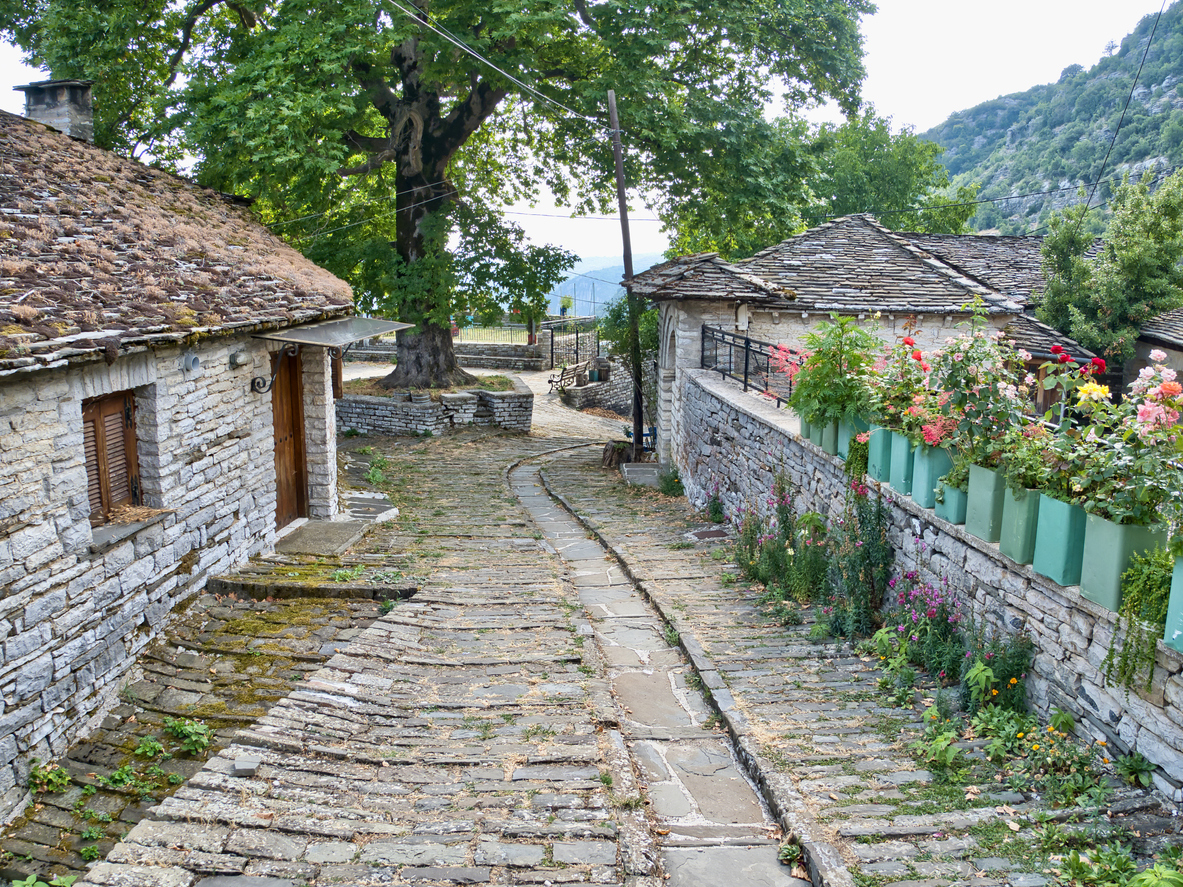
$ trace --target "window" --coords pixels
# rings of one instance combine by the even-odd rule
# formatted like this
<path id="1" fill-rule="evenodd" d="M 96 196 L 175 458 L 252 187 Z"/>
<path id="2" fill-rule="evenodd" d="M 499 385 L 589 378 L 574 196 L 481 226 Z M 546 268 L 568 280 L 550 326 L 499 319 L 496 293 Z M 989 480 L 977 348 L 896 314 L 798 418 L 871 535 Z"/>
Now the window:
<path id="1" fill-rule="evenodd" d="M 109 520 L 113 511 L 123 505 L 140 504 L 140 495 L 136 445 L 134 394 L 128 391 L 89 400 L 83 402 L 84 447 L 92 525 L 97 526 Z"/>

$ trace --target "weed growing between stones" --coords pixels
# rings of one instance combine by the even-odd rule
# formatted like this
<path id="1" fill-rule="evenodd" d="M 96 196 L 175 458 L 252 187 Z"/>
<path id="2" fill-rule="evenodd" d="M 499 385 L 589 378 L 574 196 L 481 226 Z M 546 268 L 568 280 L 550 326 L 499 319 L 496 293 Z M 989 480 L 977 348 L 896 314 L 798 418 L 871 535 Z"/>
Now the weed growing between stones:
<path id="1" fill-rule="evenodd" d="M 670 467 L 669 469 L 661 472 L 658 476 L 658 489 L 660 493 L 666 496 L 679 497 L 684 495 L 684 489 L 676 467 Z"/>
<path id="2" fill-rule="evenodd" d="M 43 763 L 37 758 L 32 758 L 29 776 L 29 786 L 36 793 L 57 793 L 64 792 L 70 785 L 71 781 L 68 771 L 57 763 Z"/>

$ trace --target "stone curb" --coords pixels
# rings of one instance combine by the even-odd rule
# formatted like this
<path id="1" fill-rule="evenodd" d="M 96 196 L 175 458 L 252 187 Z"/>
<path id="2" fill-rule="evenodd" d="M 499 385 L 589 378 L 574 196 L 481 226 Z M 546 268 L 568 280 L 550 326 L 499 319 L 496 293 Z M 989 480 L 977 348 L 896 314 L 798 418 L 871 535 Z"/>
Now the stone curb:
<path id="1" fill-rule="evenodd" d="M 788 777 L 776 771 L 772 763 L 760 754 L 750 733 L 748 718 L 738 707 L 715 665 L 695 637 L 679 633 L 679 644 L 710 693 L 703 693 L 722 721 L 734 744 L 737 755 L 749 778 L 758 786 L 765 801 L 785 832 L 798 840 L 814 887 L 855 887 L 852 876 L 834 845 L 820 839 L 817 823 L 806 811 L 804 799 Z M 611 553 L 627 576 L 668 626 L 678 630 L 679 625 L 646 582 L 637 578 L 624 556 L 597 528 L 592 525 L 560 494 L 553 489 L 544 470 L 540 469 L 539 476 L 545 489 L 557 501 Z"/>

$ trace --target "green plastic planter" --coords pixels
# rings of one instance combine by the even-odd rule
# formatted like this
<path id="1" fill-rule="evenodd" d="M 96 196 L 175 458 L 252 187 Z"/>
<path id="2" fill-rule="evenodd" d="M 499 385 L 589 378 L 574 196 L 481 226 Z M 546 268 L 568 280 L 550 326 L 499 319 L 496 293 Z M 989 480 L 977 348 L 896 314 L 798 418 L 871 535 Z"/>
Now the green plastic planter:
<path id="1" fill-rule="evenodd" d="M 887 481 L 890 473 L 892 442 L 892 433 L 887 430 L 877 426 L 871 425 L 868 449 L 868 476 L 877 481 Z"/>
<path id="2" fill-rule="evenodd" d="M 969 472 L 969 482 L 965 528 L 968 533 L 986 542 L 994 543 L 999 541 L 1001 533 L 1003 502 L 1005 484 L 1001 474 L 994 470 L 980 466 L 972 465 Z"/>
<path id="3" fill-rule="evenodd" d="M 1175 558 L 1164 638 L 1166 645 L 1183 653 L 1183 558 Z"/>
<path id="4" fill-rule="evenodd" d="M 1131 555 L 1137 552 L 1143 553 L 1166 543 L 1167 535 L 1165 527 L 1118 524 L 1094 514 L 1087 514 L 1080 586 L 1082 596 L 1115 612 L 1121 608 L 1121 576 L 1128 568 Z"/>
<path id="5" fill-rule="evenodd" d="M 828 423 L 822 427 L 822 432 L 820 445 L 824 452 L 835 457 L 838 453 L 838 424 L 836 421 Z"/>
<path id="6" fill-rule="evenodd" d="M 1036 572 L 1063 586 L 1080 584 L 1087 513 L 1078 506 L 1041 494 L 1037 523 L 1035 550 L 1032 566 Z"/>
<path id="7" fill-rule="evenodd" d="M 802 416 L 799 417 L 800 425 L 800 437 L 804 440 L 809 439 L 810 435 L 810 423 Z"/>
<path id="8" fill-rule="evenodd" d="M 937 517 L 956 525 L 964 524 L 966 519 L 968 493 L 941 483 L 944 491 L 943 501 L 935 503 L 935 513 Z"/>
<path id="9" fill-rule="evenodd" d="M 809 440 L 816 446 L 821 447 L 825 428 L 823 425 L 811 423 L 809 427 Z"/>
<path id="10" fill-rule="evenodd" d="M 926 508 L 934 508 L 939 479 L 945 475 L 952 467 L 951 459 L 946 449 L 917 444 L 915 451 L 912 485 L 912 498 L 920 506 Z"/>
<path id="11" fill-rule="evenodd" d="M 858 417 L 848 422 L 844 420 L 838 422 L 838 445 L 837 454 L 844 459 L 848 459 L 850 442 L 859 434 L 868 430 L 869 426 L 867 422 Z"/>
<path id="12" fill-rule="evenodd" d="M 1022 491 L 1018 496 L 1008 489 L 1003 496 L 1002 522 L 999 541 L 1001 553 L 1019 564 L 1030 564 L 1034 556 L 1038 513 L 1040 505 L 1040 494 L 1029 490 Z"/>
<path id="13" fill-rule="evenodd" d="M 896 432 L 892 432 L 891 455 L 889 483 L 893 490 L 902 495 L 911 495 L 913 483 L 914 453 L 915 446 L 907 436 Z"/>

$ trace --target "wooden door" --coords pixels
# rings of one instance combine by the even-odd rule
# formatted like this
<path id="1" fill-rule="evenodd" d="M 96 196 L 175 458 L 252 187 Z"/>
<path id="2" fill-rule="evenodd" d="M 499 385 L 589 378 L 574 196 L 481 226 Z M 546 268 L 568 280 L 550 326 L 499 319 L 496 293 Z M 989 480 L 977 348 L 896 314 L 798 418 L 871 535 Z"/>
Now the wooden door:
<path id="1" fill-rule="evenodd" d="M 307 488 L 303 428 L 302 390 L 299 354 L 273 355 L 273 362 L 278 360 L 279 364 L 272 391 L 275 443 L 274 449 L 276 478 L 276 528 L 280 529 L 298 518 L 307 516 Z"/>

